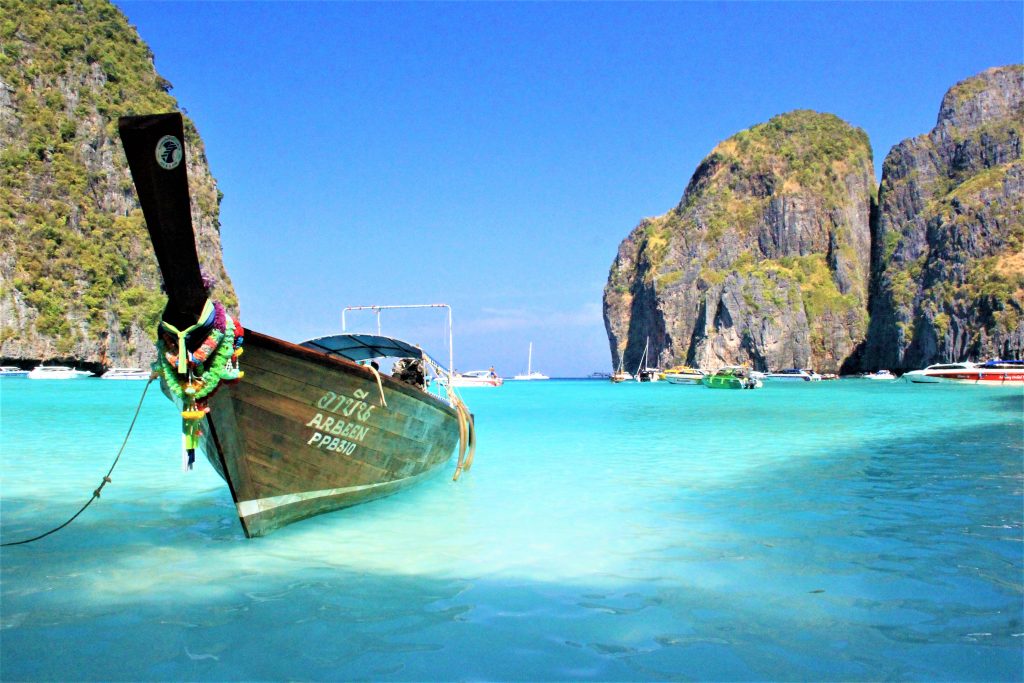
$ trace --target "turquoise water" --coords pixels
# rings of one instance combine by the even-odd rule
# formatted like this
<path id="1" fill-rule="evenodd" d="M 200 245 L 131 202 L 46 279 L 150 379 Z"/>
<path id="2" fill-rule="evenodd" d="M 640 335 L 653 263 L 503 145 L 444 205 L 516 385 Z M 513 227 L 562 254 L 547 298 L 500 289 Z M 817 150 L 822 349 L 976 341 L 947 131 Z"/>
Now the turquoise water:
<path id="1" fill-rule="evenodd" d="M 299 523 L 261 539 L 244 539 L 227 489 L 204 461 L 191 473 L 182 472 L 176 411 L 151 387 L 134 434 L 102 497 L 68 528 L 33 544 L 1 549 L 0 676 L 3 680 L 801 680 L 1020 681 L 1024 675 L 1024 525 L 1024 391 L 1006 388 L 930 386 L 847 380 L 816 384 L 769 384 L 760 391 L 713 391 L 698 387 L 581 381 L 523 383 L 461 392 L 476 416 L 480 445 L 474 469 L 454 484 L 444 475 L 392 498 Z M 2 490 L 0 528 L 4 542 L 36 535 L 64 521 L 89 498 L 116 454 L 142 390 L 143 382 L 7 380 L 0 384 Z"/>

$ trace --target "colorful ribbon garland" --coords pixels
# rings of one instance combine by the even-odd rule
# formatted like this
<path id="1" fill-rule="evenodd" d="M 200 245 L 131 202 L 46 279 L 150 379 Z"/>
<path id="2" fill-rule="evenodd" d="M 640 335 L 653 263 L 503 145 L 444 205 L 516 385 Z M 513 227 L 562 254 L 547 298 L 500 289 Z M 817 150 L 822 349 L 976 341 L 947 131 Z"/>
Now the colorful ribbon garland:
<path id="1" fill-rule="evenodd" d="M 168 350 L 166 340 L 158 337 L 157 346 L 158 355 L 152 369 L 161 374 L 167 387 L 173 395 L 182 400 L 182 426 L 189 470 L 194 462 L 194 452 L 202 435 L 201 426 L 202 420 L 209 411 L 205 400 L 217 390 L 222 382 L 237 381 L 245 375 L 239 367 L 238 360 L 242 353 L 243 329 L 225 310 L 221 302 L 208 300 L 198 323 L 182 331 L 161 321 L 161 328 L 177 337 L 177 353 Z M 210 332 L 196 351 L 189 354 L 185 342 L 187 334 L 208 326 Z"/>

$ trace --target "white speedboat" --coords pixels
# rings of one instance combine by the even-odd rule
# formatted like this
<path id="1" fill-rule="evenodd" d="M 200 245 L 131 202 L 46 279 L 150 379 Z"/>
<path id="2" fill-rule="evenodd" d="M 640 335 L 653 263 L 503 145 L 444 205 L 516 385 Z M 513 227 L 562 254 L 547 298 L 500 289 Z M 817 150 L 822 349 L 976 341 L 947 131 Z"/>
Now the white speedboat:
<path id="1" fill-rule="evenodd" d="M 895 380 L 896 376 L 888 370 L 884 369 L 875 372 L 864 375 L 865 379 L 876 380 Z"/>
<path id="2" fill-rule="evenodd" d="M 513 377 L 514 380 L 548 380 L 549 377 L 537 371 L 532 371 L 532 343 L 530 341 L 528 355 L 528 366 L 527 373 L 523 374 L 518 374 Z"/>
<path id="3" fill-rule="evenodd" d="M 764 378 L 773 381 L 800 381 L 804 382 L 821 381 L 821 375 L 809 370 L 797 368 L 791 368 L 764 374 Z"/>
<path id="4" fill-rule="evenodd" d="M 0 366 L 0 378 L 5 377 L 12 378 L 16 377 L 21 378 L 27 377 L 30 372 L 15 366 Z"/>
<path id="5" fill-rule="evenodd" d="M 920 384 L 937 384 L 941 383 L 997 385 L 1024 385 L 1024 361 L 1016 360 L 991 360 L 981 364 L 966 362 L 948 363 L 931 365 L 923 369 L 908 372 L 903 376 L 910 382 Z"/>
<path id="6" fill-rule="evenodd" d="M 976 374 L 971 371 L 978 366 L 974 362 L 959 362 L 957 363 L 950 363 L 934 364 L 922 369 L 910 371 L 904 374 L 903 378 L 909 382 L 923 384 L 935 384 L 966 379 L 970 374 L 971 378 Z"/>
<path id="7" fill-rule="evenodd" d="M 706 373 L 702 370 L 688 366 L 683 365 L 673 367 L 661 373 L 660 379 L 672 384 L 698 386 L 702 385 L 702 379 Z"/>
<path id="8" fill-rule="evenodd" d="M 60 380 L 76 379 L 86 377 L 90 377 L 94 374 L 87 371 L 77 370 L 67 366 L 45 366 L 41 365 L 36 367 L 26 375 L 30 379 Z"/>
<path id="9" fill-rule="evenodd" d="M 150 376 L 151 372 L 140 368 L 124 368 L 114 367 L 103 373 L 100 378 L 108 380 L 148 380 Z"/>
<path id="10" fill-rule="evenodd" d="M 449 379 L 449 386 L 456 387 L 500 387 L 503 383 L 503 379 L 495 374 L 494 369 L 489 370 L 478 370 L 461 373 L 456 372 L 451 375 Z"/>

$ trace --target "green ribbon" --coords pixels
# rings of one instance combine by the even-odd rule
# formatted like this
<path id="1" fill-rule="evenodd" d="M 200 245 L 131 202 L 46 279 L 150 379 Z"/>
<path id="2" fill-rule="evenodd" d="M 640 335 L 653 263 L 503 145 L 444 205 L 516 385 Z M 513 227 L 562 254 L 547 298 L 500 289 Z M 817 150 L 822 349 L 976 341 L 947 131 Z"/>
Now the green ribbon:
<path id="1" fill-rule="evenodd" d="M 178 362 L 177 373 L 184 375 L 187 371 L 187 367 L 188 355 L 186 345 L 186 338 L 189 333 L 204 326 L 206 322 L 214 312 L 214 306 L 211 300 L 207 299 L 205 303 L 201 314 L 197 323 L 182 331 L 179 330 L 162 319 L 160 323 L 162 328 L 173 334 L 177 335 L 178 341 Z"/>

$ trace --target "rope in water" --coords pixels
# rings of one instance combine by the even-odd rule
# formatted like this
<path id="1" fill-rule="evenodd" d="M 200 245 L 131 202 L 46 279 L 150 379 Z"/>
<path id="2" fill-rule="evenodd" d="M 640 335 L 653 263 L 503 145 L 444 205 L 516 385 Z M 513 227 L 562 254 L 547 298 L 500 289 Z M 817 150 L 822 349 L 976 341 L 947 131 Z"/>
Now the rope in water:
<path id="1" fill-rule="evenodd" d="M 104 486 L 112 481 L 110 477 L 123 452 L 137 420 L 147 391 L 153 380 L 152 376 L 146 383 L 133 417 L 123 442 L 111 466 L 99 486 L 95 489 L 91 498 L 70 518 L 61 525 L 33 538 L 14 542 L 0 543 L 0 547 L 27 544 L 44 538 L 66 527 L 80 515 L 95 500 L 99 497 Z"/>

